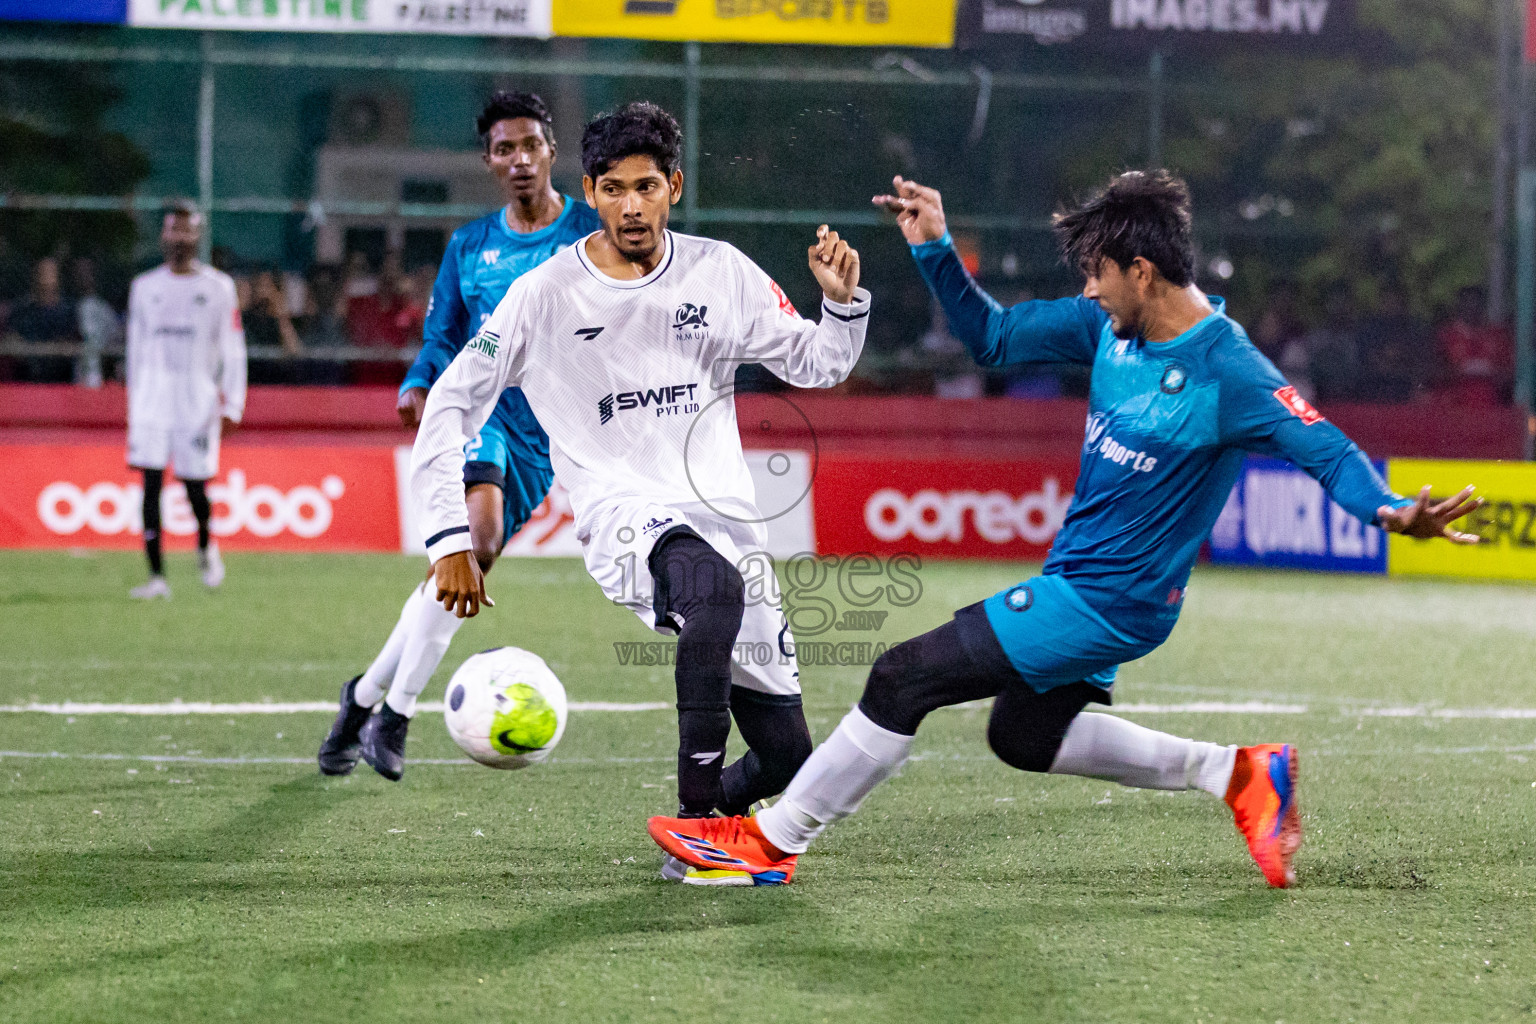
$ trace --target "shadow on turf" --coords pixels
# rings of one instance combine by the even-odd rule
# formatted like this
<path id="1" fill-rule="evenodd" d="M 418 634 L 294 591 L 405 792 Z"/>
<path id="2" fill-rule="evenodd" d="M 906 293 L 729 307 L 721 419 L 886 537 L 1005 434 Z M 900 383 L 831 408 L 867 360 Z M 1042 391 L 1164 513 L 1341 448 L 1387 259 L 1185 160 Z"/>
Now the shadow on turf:
<path id="1" fill-rule="evenodd" d="M 152 901 L 168 901 L 217 895 L 244 895 L 261 900 L 263 885 L 254 875 L 225 875 L 225 869 L 250 862 L 282 845 L 285 837 L 295 834 L 309 819 L 331 812 L 358 792 L 329 785 L 320 776 L 307 776 L 272 785 L 263 800 L 239 809 L 218 824 L 200 830 L 154 840 L 158 849 L 147 839 L 80 852 L 60 852 L 15 856 L 1 867 L 8 909 L 18 910 L 25 906 L 117 907 Z M 289 891 L 296 889 L 289 877 L 281 883 Z"/>

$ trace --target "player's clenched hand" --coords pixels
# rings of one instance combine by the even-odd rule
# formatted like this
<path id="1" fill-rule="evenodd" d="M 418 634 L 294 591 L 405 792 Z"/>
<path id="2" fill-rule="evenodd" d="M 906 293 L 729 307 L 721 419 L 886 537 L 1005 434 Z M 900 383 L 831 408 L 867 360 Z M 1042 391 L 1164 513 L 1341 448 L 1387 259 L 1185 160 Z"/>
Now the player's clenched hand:
<path id="1" fill-rule="evenodd" d="M 419 427 L 428 393 L 426 389 L 417 387 L 409 389 L 399 396 L 397 403 L 397 412 L 403 425 L 407 428 Z"/>
<path id="2" fill-rule="evenodd" d="M 873 204 L 897 215 L 898 225 L 909 244 L 916 245 L 942 238 L 947 231 L 947 226 L 940 192 L 897 175 L 893 181 L 895 195 L 880 195 L 872 198 Z"/>
<path id="3" fill-rule="evenodd" d="M 482 604 L 488 607 L 494 607 L 494 603 L 486 594 L 483 573 L 471 552 L 464 551 L 444 556 L 434 564 L 434 574 L 437 591 L 437 601 L 460 618 L 474 617 Z"/>
<path id="4" fill-rule="evenodd" d="M 1430 486 L 1424 486 L 1413 504 L 1396 509 L 1384 506 L 1377 513 L 1380 524 L 1384 530 L 1419 538 L 1443 537 L 1457 544 L 1476 544 L 1481 539 L 1477 536 L 1450 529 L 1450 524 L 1482 506 L 1484 499 L 1471 497 L 1475 489 L 1470 485 L 1454 496 L 1436 504 L 1430 504 Z"/>
<path id="5" fill-rule="evenodd" d="M 836 303 L 845 304 L 851 301 L 860 279 L 860 262 L 858 253 L 826 225 L 820 225 L 817 234 L 818 242 L 807 250 L 810 267 L 827 298 Z"/>

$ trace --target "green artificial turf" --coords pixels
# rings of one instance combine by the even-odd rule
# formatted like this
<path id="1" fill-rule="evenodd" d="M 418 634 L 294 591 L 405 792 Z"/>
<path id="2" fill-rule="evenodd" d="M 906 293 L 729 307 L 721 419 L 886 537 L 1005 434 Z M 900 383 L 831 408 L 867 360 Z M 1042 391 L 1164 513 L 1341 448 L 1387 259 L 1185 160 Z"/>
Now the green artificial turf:
<path id="1" fill-rule="evenodd" d="M 345 780 L 322 780 L 311 762 L 329 715 L 172 716 L 0 714 L 0 1022 L 41 1022 L 940 1021 L 1530 1021 L 1536 1001 L 1536 718 L 1435 716 L 1434 709 L 1536 709 L 1536 589 L 1517 587 L 1201 570 L 1181 624 L 1166 647 L 1123 671 L 1116 696 L 1143 725 L 1226 742 L 1299 742 L 1306 837 L 1295 891 L 1267 891 L 1221 803 L 1203 794 L 1129 791 L 1102 782 L 1021 774 L 994 761 L 984 745 L 985 706 L 936 712 L 919 731 L 914 762 L 804 857 L 792 887 L 700 890 L 661 883 L 643 819 L 673 808 L 675 725 L 670 711 L 576 712 L 551 761 L 516 774 L 445 762 L 459 755 L 433 713 L 412 727 L 405 781 L 390 785 L 365 767 Z M 226 587 L 205 594 L 186 555 L 170 559 L 174 601 L 143 606 L 124 597 L 143 572 L 138 556 L 0 553 L 0 702 L 328 701 L 381 643 L 422 563 L 390 556 L 230 556 Z M 575 561 L 505 562 L 489 579 L 498 606 L 464 628 L 427 697 L 438 700 L 450 670 L 472 651 L 509 642 L 544 654 L 577 701 L 666 701 L 670 668 L 621 666 L 612 643 L 654 639 L 633 616 L 608 605 Z M 822 639 L 898 642 L 1031 571 L 1029 566 L 930 563 L 919 570 L 923 597 L 870 632 L 831 632 Z M 864 668 L 816 666 L 802 672 L 813 733 L 822 739 L 860 692 Z M 1289 714 L 1169 712 L 1195 701 L 1304 705 Z"/>

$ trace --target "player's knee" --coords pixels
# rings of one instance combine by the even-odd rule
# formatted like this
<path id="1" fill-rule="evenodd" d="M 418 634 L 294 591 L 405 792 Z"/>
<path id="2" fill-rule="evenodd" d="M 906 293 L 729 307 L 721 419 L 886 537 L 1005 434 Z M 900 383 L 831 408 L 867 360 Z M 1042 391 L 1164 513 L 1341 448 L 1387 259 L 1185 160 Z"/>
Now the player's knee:
<path id="1" fill-rule="evenodd" d="M 886 650 L 873 664 L 858 706 L 867 718 L 880 727 L 904 735 L 914 735 L 918 726 L 931 708 L 925 706 L 921 699 L 920 686 L 910 671 L 909 660 L 904 650 L 911 641 Z"/>
<path id="2" fill-rule="evenodd" d="M 1061 734 L 1040 729 L 1037 724 L 1027 722 L 1005 721 L 995 715 L 989 720 L 987 736 L 989 746 L 1004 763 L 1022 771 L 1045 773 L 1049 771 L 1061 744 Z"/>
<path id="3" fill-rule="evenodd" d="M 471 551 L 482 572 L 489 572 L 499 556 L 504 542 L 502 535 L 503 527 L 500 517 L 472 516 L 470 526 Z"/>

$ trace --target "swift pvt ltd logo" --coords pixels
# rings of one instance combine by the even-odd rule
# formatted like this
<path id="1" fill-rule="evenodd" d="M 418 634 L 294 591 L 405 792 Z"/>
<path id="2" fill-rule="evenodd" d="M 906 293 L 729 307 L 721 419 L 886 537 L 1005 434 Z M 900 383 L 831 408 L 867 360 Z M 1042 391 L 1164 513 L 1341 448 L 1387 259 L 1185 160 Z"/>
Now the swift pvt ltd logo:
<path id="1" fill-rule="evenodd" d="M 684 415 L 698 412 L 701 406 L 694 400 L 697 382 L 637 391 L 609 394 L 598 400 L 599 423 L 605 425 L 620 411 L 654 407 L 657 418 L 675 415 Z"/>

